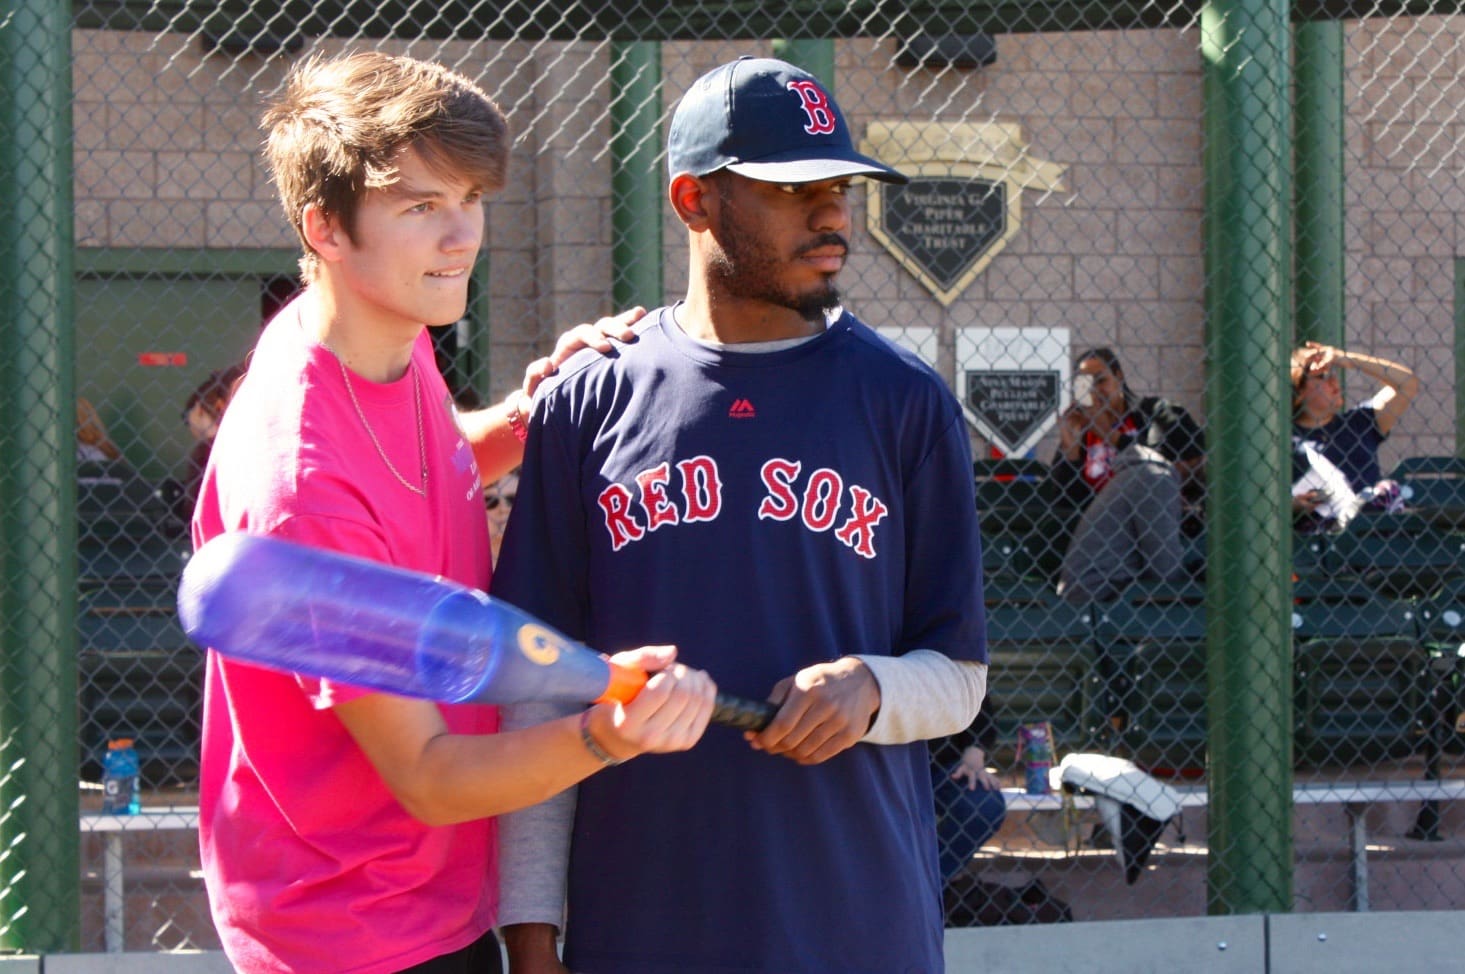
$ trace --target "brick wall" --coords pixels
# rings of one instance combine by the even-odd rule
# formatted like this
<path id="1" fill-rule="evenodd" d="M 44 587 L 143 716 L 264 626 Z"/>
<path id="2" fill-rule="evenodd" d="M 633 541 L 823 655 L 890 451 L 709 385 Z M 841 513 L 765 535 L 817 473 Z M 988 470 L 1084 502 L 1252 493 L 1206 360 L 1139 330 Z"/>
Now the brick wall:
<path id="1" fill-rule="evenodd" d="M 1204 416 L 1203 101 L 1198 29 L 997 36 L 998 62 L 974 71 L 911 70 L 894 65 L 895 40 L 860 39 L 838 43 L 836 90 L 858 133 L 872 119 L 1018 124 L 1032 155 L 1066 167 L 1061 190 L 1022 193 L 1022 229 L 961 295 L 945 308 L 862 228 L 843 282 L 850 305 L 873 324 L 938 330 L 949 377 L 958 328 L 1068 328 L 1073 348 L 1115 345 L 1137 392 L 1167 395 Z M 1454 263 L 1459 253 L 1465 193 L 1457 187 L 1462 26 L 1457 17 L 1355 22 L 1346 26 L 1346 327 L 1352 346 L 1400 360 L 1418 370 L 1425 390 L 1386 448 L 1385 467 L 1404 454 L 1454 451 Z M 82 247 L 295 248 L 257 158 L 259 105 L 297 55 L 268 58 L 203 53 L 198 41 L 184 35 L 76 31 L 74 44 L 76 240 Z M 490 207 L 488 239 L 493 390 L 500 391 L 566 326 L 611 311 L 608 50 L 602 44 L 421 42 L 386 47 L 444 61 L 479 79 L 505 106 L 517 138 L 508 186 Z M 697 73 L 736 53 L 768 50 L 765 44 L 705 43 L 663 44 L 668 107 Z M 676 299 L 685 284 L 684 233 L 666 218 L 666 299 Z M 855 220 L 864 227 L 864 193 L 855 192 Z M 1350 399 L 1373 391 L 1354 384 Z M 1037 452 L 1050 455 L 1051 434 Z"/>

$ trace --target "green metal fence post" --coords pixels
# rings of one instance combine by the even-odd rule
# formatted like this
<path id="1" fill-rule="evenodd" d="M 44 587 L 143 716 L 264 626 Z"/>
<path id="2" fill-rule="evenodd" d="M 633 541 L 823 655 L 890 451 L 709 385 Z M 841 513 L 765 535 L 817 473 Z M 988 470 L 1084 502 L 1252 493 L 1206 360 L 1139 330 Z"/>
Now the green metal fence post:
<path id="1" fill-rule="evenodd" d="M 1465 260 L 1457 259 L 1454 263 L 1454 316 L 1455 418 L 1455 454 L 1465 458 Z"/>
<path id="2" fill-rule="evenodd" d="M 1210 764 L 1208 899 L 1211 913 L 1286 912 L 1292 903 L 1291 729 L 1292 665 L 1290 618 L 1286 357 L 1290 333 L 1290 172 L 1291 158 L 1288 4 L 1282 0 L 1219 0 L 1203 9 L 1201 40 L 1205 76 L 1208 485 L 1208 725 Z"/>
<path id="3" fill-rule="evenodd" d="M 615 42 L 612 51 L 612 233 L 613 297 L 616 310 L 639 304 L 651 309 L 663 302 L 662 204 L 667 182 L 663 166 L 659 162 L 661 144 L 660 127 L 662 79 L 659 42 Z"/>
<path id="4" fill-rule="evenodd" d="M 0 277 L 0 465 L 0 611 L 0 950 L 55 952 L 79 949 L 80 932 L 77 734 L 75 455 L 72 324 L 70 5 L 44 0 L 19 0 L 0 21 L 0 105 L 6 137 L 0 145 Z"/>
<path id="5" fill-rule="evenodd" d="M 1344 109 L 1343 28 L 1340 21 L 1319 21 L 1297 25 L 1295 34 L 1296 240 L 1296 341 L 1313 340 L 1340 347 L 1344 345 L 1344 215 L 1343 190 L 1345 166 L 1343 136 Z"/>

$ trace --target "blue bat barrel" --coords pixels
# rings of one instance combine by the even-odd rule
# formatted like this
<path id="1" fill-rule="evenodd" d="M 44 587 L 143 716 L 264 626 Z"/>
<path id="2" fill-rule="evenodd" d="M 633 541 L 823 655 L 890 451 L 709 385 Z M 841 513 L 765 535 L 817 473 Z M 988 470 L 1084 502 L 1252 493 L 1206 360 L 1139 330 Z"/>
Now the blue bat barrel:
<path id="1" fill-rule="evenodd" d="M 390 693 L 445 702 L 513 703 L 528 700 L 591 702 L 607 691 L 612 669 L 602 657 L 513 606 L 470 587 L 433 576 L 275 538 L 239 532 L 220 535 L 200 548 L 185 567 L 177 599 L 182 628 L 196 644 L 236 659 L 275 669 L 315 676 Z"/>

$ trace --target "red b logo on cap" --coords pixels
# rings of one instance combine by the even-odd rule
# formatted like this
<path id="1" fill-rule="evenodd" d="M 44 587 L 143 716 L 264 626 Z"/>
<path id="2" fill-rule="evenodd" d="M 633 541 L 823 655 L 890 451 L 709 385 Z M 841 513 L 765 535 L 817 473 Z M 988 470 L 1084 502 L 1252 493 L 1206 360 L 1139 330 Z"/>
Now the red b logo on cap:
<path id="1" fill-rule="evenodd" d="M 798 95 L 809 122 L 804 131 L 812 135 L 826 135 L 834 132 L 836 128 L 836 118 L 827 96 L 815 82 L 806 80 L 796 80 L 788 82 L 787 87 Z"/>

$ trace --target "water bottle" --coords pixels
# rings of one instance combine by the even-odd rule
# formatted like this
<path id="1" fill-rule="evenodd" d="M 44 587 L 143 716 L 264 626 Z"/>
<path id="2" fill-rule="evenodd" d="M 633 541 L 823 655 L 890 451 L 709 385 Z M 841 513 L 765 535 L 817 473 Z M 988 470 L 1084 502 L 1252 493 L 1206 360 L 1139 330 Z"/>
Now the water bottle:
<path id="1" fill-rule="evenodd" d="M 131 738 L 121 738 L 108 741 L 108 749 L 103 762 L 103 812 L 122 815 L 134 815 L 140 813 L 140 801 L 138 787 L 139 761 Z"/>
<path id="2" fill-rule="evenodd" d="M 1018 731 L 1018 755 L 1023 763 L 1026 793 L 1030 795 L 1042 795 L 1050 793 L 1049 771 L 1053 765 L 1054 755 L 1053 735 L 1050 722 L 1042 721 L 1022 725 Z"/>

